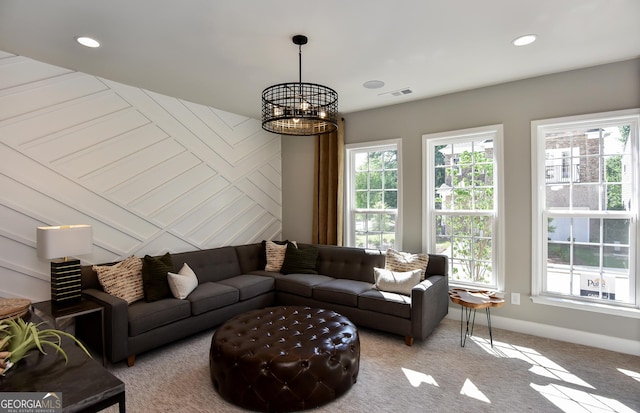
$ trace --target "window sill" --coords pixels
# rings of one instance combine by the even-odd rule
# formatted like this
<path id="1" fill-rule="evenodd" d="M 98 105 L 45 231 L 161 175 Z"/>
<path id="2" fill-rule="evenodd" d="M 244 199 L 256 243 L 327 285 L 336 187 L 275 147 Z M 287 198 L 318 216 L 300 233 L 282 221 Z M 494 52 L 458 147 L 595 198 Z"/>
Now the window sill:
<path id="1" fill-rule="evenodd" d="M 605 304 L 579 301 L 566 298 L 543 296 L 531 296 L 531 300 L 533 303 L 580 310 L 625 317 L 640 319 L 640 309 L 614 306 Z"/>

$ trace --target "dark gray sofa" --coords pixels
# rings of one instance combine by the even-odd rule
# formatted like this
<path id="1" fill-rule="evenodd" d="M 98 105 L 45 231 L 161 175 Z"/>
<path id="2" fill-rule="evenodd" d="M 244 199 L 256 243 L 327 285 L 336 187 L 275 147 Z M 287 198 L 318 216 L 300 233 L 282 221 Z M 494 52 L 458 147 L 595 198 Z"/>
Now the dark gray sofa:
<path id="1" fill-rule="evenodd" d="M 105 308 L 105 331 L 107 356 L 112 363 L 127 359 L 129 367 L 134 364 L 136 355 L 168 343 L 217 326 L 234 316 L 250 310 L 276 305 L 302 305 L 333 310 L 349 318 L 357 325 L 405 336 L 406 345 L 412 345 L 415 338 L 424 340 L 448 313 L 447 257 L 430 253 L 426 273 L 426 279 L 412 288 L 411 297 L 393 293 L 382 292 L 374 288 L 374 267 L 384 268 L 385 257 L 382 252 L 355 248 L 318 245 L 317 274 L 283 274 L 264 271 L 265 262 L 262 244 L 256 243 L 171 254 L 176 273 L 186 262 L 197 275 L 199 286 L 185 299 L 168 298 L 152 302 L 141 300 L 129 305 L 125 301 L 104 292 L 91 266 L 82 266 L 82 282 L 84 295 L 103 304 Z M 77 321 L 76 333 L 82 340 L 95 341 L 99 324 L 88 317 Z"/>

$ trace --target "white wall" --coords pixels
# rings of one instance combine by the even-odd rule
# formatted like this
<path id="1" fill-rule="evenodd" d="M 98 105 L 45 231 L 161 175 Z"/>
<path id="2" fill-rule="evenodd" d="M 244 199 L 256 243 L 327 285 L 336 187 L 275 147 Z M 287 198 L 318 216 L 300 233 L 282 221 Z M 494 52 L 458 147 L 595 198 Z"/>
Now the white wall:
<path id="1" fill-rule="evenodd" d="M 35 233 L 38 225 L 93 224 L 94 245 L 93 254 L 81 257 L 83 263 L 109 262 L 131 255 L 158 254 L 253 242 L 280 237 L 282 228 L 281 153 L 280 137 L 263 131 L 259 121 L 39 62 L 0 51 L 0 297 L 24 297 L 36 301 L 49 299 L 49 263 L 36 257 Z"/>
<path id="2" fill-rule="evenodd" d="M 432 133 L 498 124 L 504 124 L 504 139 L 506 214 L 506 293 L 515 292 L 523 294 L 520 306 L 508 304 L 495 311 L 495 316 L 598 334 L 640 342 L 640 322 L 636 319 L 534 304 L 526 298 L 531 292 L 531 151 L 530 124 L 532 120 L 633 108 L 640 108 L 640 58 L 628 61 L 539 77 L 412 102 L 359 112 L 345 114 L 345 143 L 367 142 L 395 138 L 402 138 L 403 164 L 403 250 L 415 252 L 422 251 L 422 180 L 421 173 L 422 135 Z M 312 196 L 306 171 L 299 171 L 297 180 L 283 181 L 283 205 L 290 205 Z M 288 209 L 284 217 L 283 228 L 311 227 L 310 217 L 303 211 Z M 283 141 L 283 164 L 289 164 L 288 142 Z M 313 168 L 312 162 L 307 168 Z"/>

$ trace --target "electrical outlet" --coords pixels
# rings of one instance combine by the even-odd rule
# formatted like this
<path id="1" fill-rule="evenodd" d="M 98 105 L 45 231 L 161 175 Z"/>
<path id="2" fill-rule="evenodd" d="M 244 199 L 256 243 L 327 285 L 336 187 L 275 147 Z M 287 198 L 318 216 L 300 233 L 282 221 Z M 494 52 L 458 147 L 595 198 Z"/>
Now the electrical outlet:
<path id="1" fill-rule="evenodd" d="M 511 295 L 511 304 L 516 305 L 520 305 L 520 294 L 518 293 L 512 292 Z"/>

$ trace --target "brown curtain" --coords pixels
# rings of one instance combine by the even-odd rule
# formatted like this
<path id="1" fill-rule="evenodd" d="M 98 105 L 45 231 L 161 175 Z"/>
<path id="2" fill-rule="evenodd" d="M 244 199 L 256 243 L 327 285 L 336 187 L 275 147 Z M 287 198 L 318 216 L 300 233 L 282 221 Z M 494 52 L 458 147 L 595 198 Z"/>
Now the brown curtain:
<path id="1" fill-rule="evenodd" d="M 339 119 L 337 131 L 329 134 L 323 134 L 316 137 L 315 160 L 315 168 L 312 242 L 317 244 L 342 245 L 343 239 L 343 185 L 344 163 L 344 119 Z"/>

